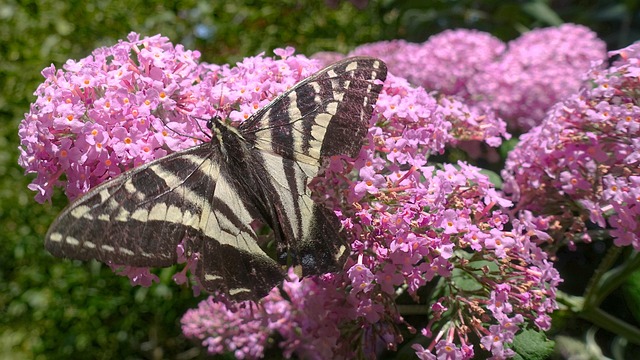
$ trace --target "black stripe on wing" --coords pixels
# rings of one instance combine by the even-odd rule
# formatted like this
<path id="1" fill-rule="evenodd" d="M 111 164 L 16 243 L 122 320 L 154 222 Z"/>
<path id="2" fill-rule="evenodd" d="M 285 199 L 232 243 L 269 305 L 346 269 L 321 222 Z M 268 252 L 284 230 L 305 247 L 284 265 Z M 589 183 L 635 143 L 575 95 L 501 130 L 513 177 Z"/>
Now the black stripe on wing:
<path id="1" fill-rule="evenodd" d="M 113 264 L 140 267 L 160 267 L 171 266 L 177 262 L 177 245 L 184 240 L 188 253 L 199 253 L 199 259 L 196 274 L 207 291 L 221 290 L 238 299 L 258 299 L 284 279 L 284 273 L 276 261 L 268 257 L 258 245 L 256 235 L 251 226 L 252 220 L 265 218 L 251 201 L 251 196 L 235 181 L 243 176 L 232 172 L 228 164 L 219 162 L 222 157 L 219 148 L 208 143 L 176 153 L 131 170 L 95 188 L 68 206 L 51 226 L 46 237 L 45 248 L 55 256 L 84 260 L 94 259 Z"/>
<path id="2" fill-rule="evenodd" d="M 386 65 L 380 60 L 368 57 L 354 57 L 345 59 L 327 67 L 301 82 L 277 98 L 239 126 L 240 131 L 245 139 L 264 151 L 272 152 L 289 159 L 312 164 L 322 164 L 324 158 L 335 155 L 355 156 L 362 145 L 373 110 L 387 73 Z"/>
<path id="3" fill-rule="evenodd" d="M 176 262 L 176 245 L 186 237 L 196 235 L 198 231 L 195 227 L 199 222 L 201 209 L 207 207 L 206 203 L 216 187 L 215 173 L 208 144 L 203 145 L 173 154 L 131 170 L 98 186 L 68 206 L 51 226 L 46 236 L 45 248 L 54 255 L 83 260 L 94 258 L 104 262 L 135 266 L 167 266 Z"/>

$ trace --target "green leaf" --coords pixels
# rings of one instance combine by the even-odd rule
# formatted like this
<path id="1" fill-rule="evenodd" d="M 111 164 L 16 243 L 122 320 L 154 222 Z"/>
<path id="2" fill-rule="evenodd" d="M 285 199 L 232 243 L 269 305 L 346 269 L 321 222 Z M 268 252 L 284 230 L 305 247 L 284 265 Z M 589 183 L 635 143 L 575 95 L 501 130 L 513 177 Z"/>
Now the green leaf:
<path id="1" fill-rule="evenodd" d="M 628 303 L 628 307 L 637 322 L 640 323 L 640 271 L 636 271 L 629 275 L 626 282 L 623 287 L 624 294 L 626 302 Z"/>
<path id="2" fill-rule="evenodd" d="M 512 346 L 512 349 L 516 352 L 516 356 L 512 359 L 527 360 L 543 360 L 548 358 L 551 354 L 556 343 L 546 338 L 543 332 L 527 329 L 515 336 Z"/>
<path id="3" fill-rule="evenodd" d="M 501 176 L 497 173 L 493 171 L 486 169 L 482 169 L 481 168 L 480 173 L 487 176 L 489 180 L 497 189 L 501 189 L 503 184 Z"/>
<path id="4" fill-rule="evenodd" d="M 549 25 L 554 26 L 558 26 L 564 23 L 557 13 L 550 8 L 545 2 L 541 1 L 535 1 L 523 5 L 523 10 L 528 13 L 533 17 L 538 20 Z"/>
<path id="5" fill-rule="evenodd" d="M 515 137 L 512 138 L 503 142 L 499 149 L 500 154 L 503 159 L 506 159 L 509 153 L 516 147 L 519 142 L 519 138 Z"/>

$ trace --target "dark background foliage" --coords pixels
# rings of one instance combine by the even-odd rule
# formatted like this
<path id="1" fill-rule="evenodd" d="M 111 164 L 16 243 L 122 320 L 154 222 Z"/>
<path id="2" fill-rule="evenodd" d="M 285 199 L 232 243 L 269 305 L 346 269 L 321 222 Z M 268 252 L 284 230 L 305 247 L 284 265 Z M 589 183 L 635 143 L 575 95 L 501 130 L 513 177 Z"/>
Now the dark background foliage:
<path id="1" fill-rule="evenodd" d="M 201 350 L 180 336 L 179 320 L 182 314 L 197 303 L 190 290 L 172 284 L 169 271 L 161 272 L 162 284 L 149 288 L 131 287 L 127 279 L 116 276 L 106 267 L 94 262 L 85 263 L 55 259 L 43 250 L 43 237 L 49 224 L 67 202 L 59 193 L 51 204 L 38 205 L 26 185 L 31 181 L 18 165 L 18 124 L 34 98 L 32 94 L 42 80 L 40 70 L 52 63 L 59 67 L 68 59 L 85 58 L 95 47 L 112 45 L 132 31 L 147 35 L 160 33 L 187 48 L 202 51 L 202 61 L 213 63 L 234 62 L 244 57 L 290 45 L 307 55 L 326 50 L 346 52 L 361 43 L 400 38 L 419 42 L 446 29 L 473 28 L 489 32 L 508 42 L 532 28 L 572 22 L 589 26 L 615 50 L 640 38 L 639 3 L 633 0 L 615 3 L 607 1 L 419 1 L 298 1 L 294 0 L 262 1 L 253 0 L 229 1 L 194 0 L 180 1 L 101 1 L 7 0 L 0 4 L 0 190 L 0 358 L 12 359 L 107 358 L 135 359 L 140 358 L 191 358 L 201 356 Z"/>

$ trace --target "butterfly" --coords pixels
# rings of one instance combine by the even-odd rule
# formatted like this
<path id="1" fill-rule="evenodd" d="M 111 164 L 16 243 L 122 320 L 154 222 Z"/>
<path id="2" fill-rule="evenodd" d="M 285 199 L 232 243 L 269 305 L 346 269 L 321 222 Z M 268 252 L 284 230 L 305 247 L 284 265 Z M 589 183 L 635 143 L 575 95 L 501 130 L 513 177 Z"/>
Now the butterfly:
<path id="1" fill-rule="evenodd" d="M 211 141 L 169 155 L 125 172 L 82 195 L 63 210 L 48 230 L 45 242 L 46 249 L 55 256 L 83 260 L 95 259 L 107 263 L 140 267 L 166 267 L 178 263 L 177 246 L 183 243 L 188 254 L 198 253 L 197 277 L 206 290 L 225 292 L 234 299 L 260 299 L 285 278 L 284 264 L 299 267 L 303 276 L 338 271 L 351 252 L 334 211 L 312 201 L 308 184 L 321 170 L 326 161 L 334 155 L 356 156 L 366 136 L 370 118 L 387 73 L 386 65 L 381 60 L 369 57 L 352 57 L 334 63 L 298 83 L 236 127 L 214 117 L 208 124 L 211 132 Z M 259 245 L 258 236 L 252 224 L 257 220 L 273 230 L 278 259 L 271 258 Z"/>

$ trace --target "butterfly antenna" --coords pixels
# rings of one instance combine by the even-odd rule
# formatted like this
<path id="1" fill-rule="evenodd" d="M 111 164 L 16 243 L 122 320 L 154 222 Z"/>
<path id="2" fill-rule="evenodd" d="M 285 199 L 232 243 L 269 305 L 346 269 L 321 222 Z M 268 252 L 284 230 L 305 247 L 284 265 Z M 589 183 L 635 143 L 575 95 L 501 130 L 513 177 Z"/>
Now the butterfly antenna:
<path id="1" fill-rule="evenodd" d="M 229 104 L 225 104 L 224 91 L 222 84 L 220 84 L 220 93 L 218 102 L 217 106 L 214 106 L 215 113 L 216 114 L 209 119 L 208 118 L 206 126 L 210 131 L 213 131 L 213 122 L 215 121 L 222 122 L 222 120 L 227 118 L 227 111 L 229 108 Z M 211 137 L 211 135 L 208 136 Z"/>
<path id="2" fill-rule="evenodd" d="M 223 117 L 219 115 L 225 111 L 220 110 L 225 106 L 229 106 L 224 104 L 224 97 L 223 93 L 224 89 L 220 83 L 220 94 L 218 104 L 217 106 L 212 106 L 212 111 L 216 113 L 208 119 L 193 117 L 188 118 L 194 121 L 200 132 L 206 136 L 209 141 L 212 137 L 211 131 L 213 127 L 213 121 L 220 121 Z M 170 127 L 167 123 L 165 119 L 163 119 L 164 126 L 176 134 L 181 136 L 198 140 L 204 142 L 207 140 L 197 138 L 191 135 L 185 134 L 181 132 Z M 205 130 L 201 124 L 198 120 L 206 121 L 206 127 L 209 131 Z M 216 78 L 216 82 L 218 84 L 220 79 Z"/>

